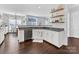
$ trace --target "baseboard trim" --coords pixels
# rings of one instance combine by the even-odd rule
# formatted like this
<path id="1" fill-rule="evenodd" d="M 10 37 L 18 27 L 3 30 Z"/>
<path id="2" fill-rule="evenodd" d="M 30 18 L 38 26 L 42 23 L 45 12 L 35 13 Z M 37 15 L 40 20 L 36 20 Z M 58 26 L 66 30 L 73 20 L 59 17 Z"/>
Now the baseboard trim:
<path id="1" fill-rule="evenodd" d="M 0 48 L 2 44 L 3 44 L 5 40 L 5 38 L 0 45 Z"/>
<path id="2" fill-rule="evenodd" d="M 68 39 L 79 39 L 79 38 L 75 37 L 68 37 Z"/>
<path id="3" fill-rule="evenodd" d="M 60 46 L 60 48 L 56 46 L 45 40 L 42 40 L 45 42 L 53 46 L 58 49 L 62 48 Z"/>

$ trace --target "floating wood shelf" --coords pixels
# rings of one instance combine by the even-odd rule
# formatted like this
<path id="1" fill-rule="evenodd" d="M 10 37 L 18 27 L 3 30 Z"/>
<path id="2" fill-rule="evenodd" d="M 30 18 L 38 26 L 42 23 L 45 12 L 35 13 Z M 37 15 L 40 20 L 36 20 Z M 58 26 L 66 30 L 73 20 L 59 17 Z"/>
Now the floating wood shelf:
<path id="1" fill-rule="evenodd" d="M 63 22 L 51 22 L 54 23 L 65 23 Z"/>
<path id="2" fill-rule="evenodd" d="M 63 16 L 65 15 L 59 15 L 51 17 L 52 18 L 54 18 Z"/>
<path id="3" fill-rule="evenodd" d="M 64 10 L 64 8 L 61 8 L 54 11 L 51 11 L 51 13 L 53 13 L 59 11 Z"/>

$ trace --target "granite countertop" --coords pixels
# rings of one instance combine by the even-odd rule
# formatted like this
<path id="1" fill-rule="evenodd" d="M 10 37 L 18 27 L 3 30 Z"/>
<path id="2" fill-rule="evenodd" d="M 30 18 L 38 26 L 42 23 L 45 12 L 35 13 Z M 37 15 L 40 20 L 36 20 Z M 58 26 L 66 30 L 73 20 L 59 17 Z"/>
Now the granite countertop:
<path id="1" fill-rule="evenodd" d="M 55 28 L 51 26 L 46 25 L 42 26 L 29 26 L 25 25 L 21 25 L 17 27 L 19 28 L 17 29 L 42 29 L 55 31 L 60 32 L 60 31 L 64 31 L 64 28 Z"/>

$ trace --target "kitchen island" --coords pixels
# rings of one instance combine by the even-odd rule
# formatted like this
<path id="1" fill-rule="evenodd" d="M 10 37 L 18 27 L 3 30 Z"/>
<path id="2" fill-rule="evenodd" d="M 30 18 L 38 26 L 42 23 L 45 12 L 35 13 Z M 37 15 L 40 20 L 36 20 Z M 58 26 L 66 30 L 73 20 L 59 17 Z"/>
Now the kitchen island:
<path id="1" fill-rule="evenodd" d="M 36 42 L 43 43 L 43 39 L 44 40 L 60 48 L 61 46 L 66 44 L 68 42 L 64 42 L 64 28 L 54 28 L 51 26 L 32 26 L 20 25 L 22 26 L 18 26 L 18 38 L 19 42 L 24 42 L 24 41 L 29 39 L 33 39 L 33 42 Z"/>

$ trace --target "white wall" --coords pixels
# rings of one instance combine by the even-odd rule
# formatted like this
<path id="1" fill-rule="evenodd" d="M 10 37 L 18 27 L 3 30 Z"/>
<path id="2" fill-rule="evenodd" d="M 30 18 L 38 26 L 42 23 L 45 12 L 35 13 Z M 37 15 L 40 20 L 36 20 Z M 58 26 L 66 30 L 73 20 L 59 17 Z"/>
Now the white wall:
<path id="1" fill-rule="evenodd" d="M 70 25 L 69 34 L 70 32 L 69 36 L 71 37 L 74 37 L 79 38 L 79 5 L 76 6 L 76 4 L 74 7 L 70 8 L 69 9 L 70 18 L 69 19 L 70 23 L 69 21 Z"/>
<path id="2" fill-rule="evenodd" d="M 70 36 L 70 17 L 69 6 L 71 5 L 65 5 L 65 34 L 66 38 Z"/>

